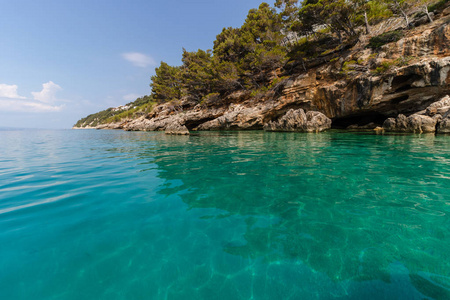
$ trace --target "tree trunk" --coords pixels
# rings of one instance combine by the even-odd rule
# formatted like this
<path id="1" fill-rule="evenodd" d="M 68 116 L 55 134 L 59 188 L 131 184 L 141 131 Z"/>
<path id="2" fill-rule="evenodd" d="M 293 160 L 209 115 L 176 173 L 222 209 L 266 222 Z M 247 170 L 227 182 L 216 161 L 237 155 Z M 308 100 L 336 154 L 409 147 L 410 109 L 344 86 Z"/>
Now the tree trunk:
<path id="1" fill-rule="evenodd" d="M 409 19 L 407 13 L 402 9 L 400 9 L 400 11 L 404 18 L 406 22 L 406 26 L 408 29 L 410 24 Z"/>
<path id="2" fill-rule="evenodd" d="M 368 36 L 371 32 L 370 33 L 370 28 L 367 15 L 367 11 L 364 11 L 364 16 L 366 29 L 366 33 Z"/>
<path id="3" fill-rule="evenodd" d="M 429 13 L 427 5 L 424 5 L 424 9 L 427 16 L 431 24 L 432 22 L 433 24 L 433 21 Z"/>

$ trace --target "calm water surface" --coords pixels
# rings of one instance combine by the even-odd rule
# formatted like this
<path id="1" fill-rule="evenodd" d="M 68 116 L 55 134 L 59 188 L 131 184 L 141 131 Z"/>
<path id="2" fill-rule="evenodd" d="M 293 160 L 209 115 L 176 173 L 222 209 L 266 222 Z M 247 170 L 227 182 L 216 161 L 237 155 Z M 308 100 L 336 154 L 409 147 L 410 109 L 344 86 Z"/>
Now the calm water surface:
<path id="1" fill-rule="evenodd" d="M 231 133 L 209 132 L 191 136 L 166 136 L 162 133 L 80 130 L 81 131 L 0 131 L 0 299 L 370 299 L 450 299 L 450 136 L 419 135 L 387 136 L 337 132 L 317 134 L 247 132 Z"/>

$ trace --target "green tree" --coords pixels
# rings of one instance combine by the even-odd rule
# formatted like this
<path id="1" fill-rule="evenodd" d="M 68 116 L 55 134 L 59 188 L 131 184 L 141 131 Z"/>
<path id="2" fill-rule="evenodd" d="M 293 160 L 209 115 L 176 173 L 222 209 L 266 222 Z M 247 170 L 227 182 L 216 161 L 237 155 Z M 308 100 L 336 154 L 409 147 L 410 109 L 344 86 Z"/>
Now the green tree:
<path id="1" fill-rule="evenodd" d="M 200 49 L 194 52 L 189 52 L 183 49 L 182 60 L 183 64 L 181 68 L 181 75 L 183 79 L 183 88 L 186 90 L 187 94 L 198 101 L 200 101 L 202 97 L 212 92 L 213 91 L 214 71 L 212 64 L 212 54 L 210 50 L 205 51 Z"/>
<path id="2" fill-rule="evenodd" d="M 366 3 L 367 11 L 367 15 L 369 24 L 375 24 L 379 22 L 384 19 L 388 18 L 392 16 L 392 11 L 388 8 L 387 4 L 383 1 L 375 0 L 371 0 L 373 1 L 369 1 Z"/>
<path id="3" fill-rule="evenodd" d="M 254 87 L 258 87 L 262 84 L 267 83 L 270 78 L 270 72 L 283 66 L 286 61 L 286 57 L 287 53 L 286 48 L 282 46 L 282 42 L 285 36 L 282 32 L 283 26 L 283 21 L 281 15 L 277 13 L 275 9 L 270 7 L 267 3 L 262 3 L 259 8 L 250 10 L 244 24 L 240 29 L 240 33 L 239 42 L 245 50 L 240 61 L 238 66 L 242 75 L 246 77 L 245 84 L 249 84 Z"/>
<path id="4" fill-rule="evenodd" d="M 155 69 L 156 74 L 151 77 L 151 82 L 150 86 L 152 89 L 152 95 L 155 100 L 160 103 L 167 102 L 172 100 L 181 98 L 181 88 L 180 67 L 175 67 L 171 66 L 164 62 L 161 62 L 160 67 Z"/>
<path id="5" fill-rule="evenodd" d="M 248 43 L 245 43 L 241 36 L 241 30 L 237 28 L 227 27 L 229 28 L 224 28 L 220 34 L 216 36 L 216 40 L 214 41 L 213 56 L 221 62 L 225 61 L 230 62 L 236 63 L 247 53 L 251 50 L 248 46 Z"/>
<path id="6" fill-rule="evenodd" d="M 429 0 L 419 0 L 419 3 L 422 7 L 424 11 L 427 16 L 427 17 L 431 24 L 432 22 L 433 24 L 433 19 L 432 19 L 428 9 L 428 7 L 431 3 L 433 1 Z"/>
<path id="7" fill-rule="evenodd" d="M 290 26 L 297 18 L 299 7 L 299 1 L 297 0 L 277 0 L 274 4 L 275 7 L 281 10 L 280 15 L 283 20 L 286 24 Z"/>
<path id="8" fill-rule="evenodd" d="M 302 3 L 302 7 L 299 12 L 299 22 L 297 26 L 301 34 L 309 34 L 313 33 L 318 29 L 322 27 L 328 28 L 333 32 L 337 34 L 341 43 L 343 42 L 342 34 L 346 34 L 346 36 L 352 39 L 358 36 L 356 28 L 362 24 L 363 20 L 358 12 L 358 6 L 354 1 L 340 0 L 304 0 Z"/>
<path id="9" fill-rule="evenodd" d="M 415 1 L 411 0 L 383 0 L 388 6 L 394 15 L 397 15 L 403 17 L 406 23 L 406 24 L 407 29 L 410 25 L 410 21 L 408 15 L 408 11 L 413 5 Z"/>
<path id="10" fill-rule="evenodd" d="M 213 83 L 213 88 L 214 92 L 217 92 L 221 94 L 228 94 L 238 89 L 243 87 L 240 81 L 239 72 L 236 64 L 230 61 L 221 61 L 213 56 L 212 67 L 214 72 Z"/>

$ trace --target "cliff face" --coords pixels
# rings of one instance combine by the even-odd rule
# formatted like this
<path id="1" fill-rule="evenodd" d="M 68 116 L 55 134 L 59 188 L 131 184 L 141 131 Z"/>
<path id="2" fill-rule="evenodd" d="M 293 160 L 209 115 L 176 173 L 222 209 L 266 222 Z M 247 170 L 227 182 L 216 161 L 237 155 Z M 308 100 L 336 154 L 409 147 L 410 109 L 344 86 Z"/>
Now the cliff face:
<path id="1" fill-rule="evenodd" d="M 338 57 L 286 80 L 262 97 L 252 97 L 247 93 L 241 92 L 230 95 L 220 105 L 208 104 L 201 105 L 183 98 L 178 104 L 168 103 L 158 106 L 149 114 L 140 118 L 117 124 L 106 125 L 106 128 L 119 128 L 127 130 L 164 130 L 170 126 L 180 126 L 192 130 L 256 129 L 271 128 L 285 118 L 286 113 L 291 110 L 318 111 L 333 120 L 334 126 L 343 127 L 354 124 L 365 125 L 372 122 L 380 125 L 389 117 L 395 117 L 399 114 L 409 115 L 422 110 L 450 93 L 450 15 L 440 17 L 432 24 L 424 25 L 406 32 L 406 36 L 397 42 L 388 44 L 377 50 L 366 49 L 363 41 Z"/>

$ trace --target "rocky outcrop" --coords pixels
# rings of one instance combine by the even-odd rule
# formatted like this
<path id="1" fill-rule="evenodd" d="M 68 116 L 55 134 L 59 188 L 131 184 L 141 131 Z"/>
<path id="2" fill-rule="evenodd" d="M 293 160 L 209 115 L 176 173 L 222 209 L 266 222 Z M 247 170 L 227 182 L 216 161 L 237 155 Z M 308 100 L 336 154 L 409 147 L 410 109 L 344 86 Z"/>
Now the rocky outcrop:
<path id="1" fill-rule="evenodd" d="M 190 134 L 189 131 L 185 125 L 181 125 L 178 123 L 173 123 L 169 125 L 168 125 L 165 130 L 165 134 L 174 135 L 188 135 Z"/>
<path id="2" fill-rule="evenodd" d="M 441 120 L 438 124 L 436 131 L 441 134 L 450 134 L 450 110 L 445 114 L 444 114 Z"/>
<path id="3" fill-rule="evenodd" d="M 433 103 L 424 110 L 411 115 L 408 117 L 402 114 L 399 115 L 395 118 L 388 118 L 383 125 L 384 130 L 391 132 L 401 132 L 424 133 L 431 133 L 435 132 L 442 133 L 450 132 L 450 123 L 448 119 L 450 112 L 450 97 L 446 96 L 440 100 Z"/>
<path id="4" fill-rule="evenodd" d="M 448 104 L 430 105 L 450 93 L 450 16 L 438 18 L 435 22 L 405 31 L 405 37 L 394 43 L 390 43 L 375 51 L 365 47 L 367 43 L 362 42 L 334 59 L 328 58 L 313 68 L 306 71 L 302 69 L 282 81 L 262 96 L 252 97 L 248 91 L 239 91 L 212 103 L 207 102 L 202 104 L 186 99 L 157 106 L 150 114 L 120 125 L 124 130 L 171 131 L 170 126 L 185 126 L 187 130 L 241 130 L 256 129 L 300 131 L 319 131 L 329 128 L 329 118 L 335 123 L 347 119 L 342 128 L 352 125 L 354 129 L 374 128 L 390 117 L 383 126 L 387 131 L 422 132 L 445 131 L 448 127 L 445 115 Z"/>
<path id="5" fill-rule="evenodd" d="M 383 127 L 386 131 L 391 132 L 400 132 L 423 133 L 431 133 L 436 131 L 436 126 L 438 119 L 423 115 L 414 114 L 408 117 L 401 114 L 396 118 L 389 118 L 384 122 Z"/>
<path id="6" fill-rule="evenodd" d="M 114 130 L 123 129 L 123 123 L 110 123 L 106 124 L 101 124 L 94 128 L 98 129 L 112 129 Z"/>
<path id="7" fill-rule="evenodd" d="M 253 107 L 247 107 L 241 104 L 233 104 L 228 107 L 225 113 L 221 116 L 210 121 L 204 123 L 198 126 L 195 130 L 234 130 L 241 129 L 239 130 L 261 129 L 263 126 L 264 119 L 264 115 L 269 111 L 269 107 L 262 105 L 257 105 Z"/>
<path id="8" fill-rule="evenodd" d="M 291 109 L 283 116 L 278 120 L 269 122 L 264 126 L 264 130 L 269 131 L 277 131 L 300 132 L 320 132 L 331 128 L 331 120 L 323 114 L 319 112 L 315 111 L 310 111 L 305 113 L 303 109 L 299 109 L 297 110 Z"/>

